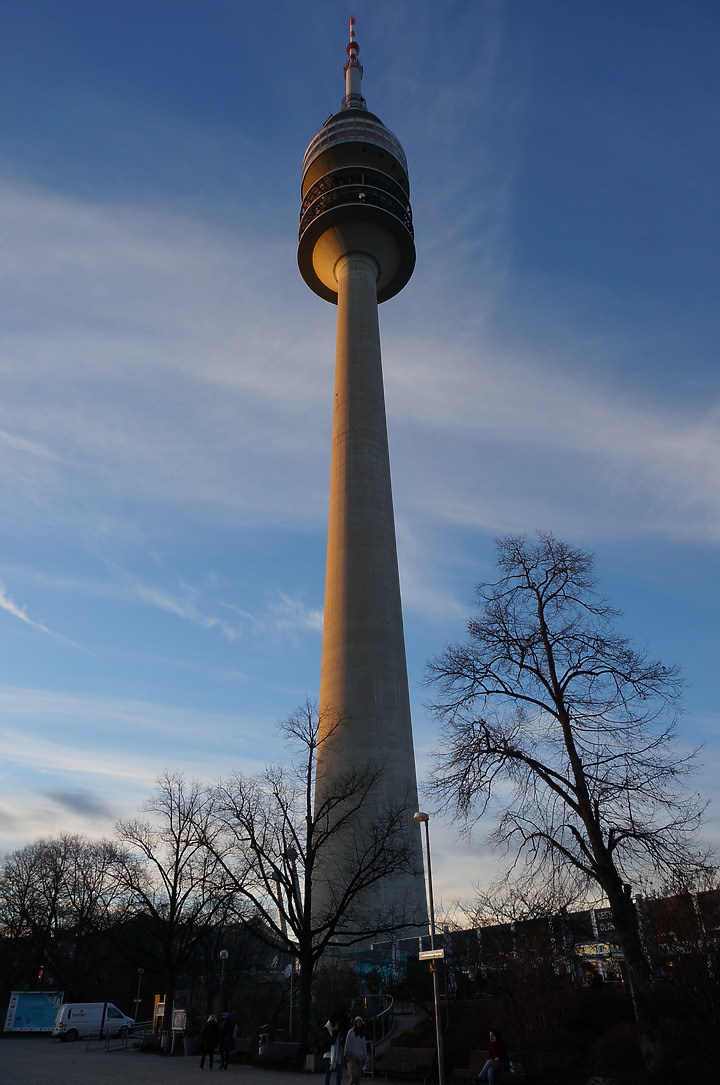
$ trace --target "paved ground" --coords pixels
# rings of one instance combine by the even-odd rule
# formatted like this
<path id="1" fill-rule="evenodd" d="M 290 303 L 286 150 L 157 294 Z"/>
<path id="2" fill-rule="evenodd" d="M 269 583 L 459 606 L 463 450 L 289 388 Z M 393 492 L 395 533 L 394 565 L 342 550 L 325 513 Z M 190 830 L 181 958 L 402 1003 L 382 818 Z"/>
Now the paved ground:
<path id="1" fill-rule="evenodd" d="M 31 1038 L 17 1037 L 0 1038 L 0 1085 L 164 1085 L 172 1083 L 183 1085 L 192 1080 L 197 1085 L 204 1080 L 199 1073 L 199 1056 L 178 1056 L 168 1057 L 144 1053 L 132 1048 L 106 1051 L 102 1044 L 92 1043 L 89 1051 L 84 1041 L 63 1044 L 49 1037 Z M 232 1063 L 227 1071 L 219 1071 L 217 1057 L 212 1079 L 221 1085 L 243 1085 L 324 1085 L 324 1074 L 308 1075 L 275 1071 Z M 207 1064 L 203 1074 L 208 1073 Z"/>

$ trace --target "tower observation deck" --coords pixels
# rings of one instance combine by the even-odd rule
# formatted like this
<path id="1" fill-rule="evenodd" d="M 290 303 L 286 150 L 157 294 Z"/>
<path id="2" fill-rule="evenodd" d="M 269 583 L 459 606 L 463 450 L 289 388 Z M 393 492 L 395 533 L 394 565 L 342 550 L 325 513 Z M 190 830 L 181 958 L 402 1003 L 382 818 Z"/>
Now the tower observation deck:
<path id="1" fill-rule="evenodd" d="M 337 831 L 313 874 L 313 909 L 330 911 L 340 876 L 365 829 L 370 836 L 385 812 L 398 812 L 407 839 L 407 858 L 401 869 L 378 882 L 363 899 L 363 911 L 380 914 L 409 930 L 427 922 L 421 841 L 412 817 L 417 808 L 417 789 L 397 558 L 377 304 L 393 297 L 409 282 L 416 261 L 406 157 L 400 143 L 376 115 L 368 111 L 360 90 L 359 48 L 351 19 L 342 109 L 329 118 L 310 142 L 303 160 L 298 262 L 303 279 L 318 296 L 338 306 L 326 578 L 320 690 L 320 729 L 316 779 L 316 807 L 354 772 L 382 765 L 378 785 L 350 826 Z"/>
<path id="2" fill-rule="evenodd" d="M 336 268 L 338 259 L 349 251 L 362 251 L 372 256 L 377 264 L 377 298 L 381 303 L 397 294 L 408 282 L 415 266 L 415 249 L 406 158 L 400 142 L 378 117 L 368 111 L 359 90 L 362 69 L 357 60 L 359 49 L 354 39 L 354 26 L 351 22 L 351 40 L 348 46 L 349 61 L 346 67 L 346 94 L 341 111 L 331 116 L 310 143 L 304 156 L 298 261 L 301 273 L 308 286 L 326 300 L 337 303 L 338 287 Z"/>

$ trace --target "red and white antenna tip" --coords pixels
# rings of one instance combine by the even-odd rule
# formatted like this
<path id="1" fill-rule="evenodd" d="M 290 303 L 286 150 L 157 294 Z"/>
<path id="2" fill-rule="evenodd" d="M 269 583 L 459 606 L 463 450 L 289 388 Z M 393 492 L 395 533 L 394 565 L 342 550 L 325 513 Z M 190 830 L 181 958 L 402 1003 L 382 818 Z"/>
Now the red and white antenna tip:
<path id="1" fill-rule="evenodd" d="M 358 66 L 358 57 L 360 50 L 360 48 L 355 36 L 355 18 L 351 16 L 349 20 L 350 30 L 350 36 L 346 51 L 349 58 L 348 64 Z"/>
<path id="2" fill-rule="evenodd" d="M 351 15 L 349 20 L 350 30 L 349 41 L 346 47 L 347 61 L 344 67 L 346 82 L 346 93 L 342 108 L 367 108 L 361 93 L 360 84 L 363 70 L 359 60 L 360 47 L 355 36 L 355 18 Z"/>

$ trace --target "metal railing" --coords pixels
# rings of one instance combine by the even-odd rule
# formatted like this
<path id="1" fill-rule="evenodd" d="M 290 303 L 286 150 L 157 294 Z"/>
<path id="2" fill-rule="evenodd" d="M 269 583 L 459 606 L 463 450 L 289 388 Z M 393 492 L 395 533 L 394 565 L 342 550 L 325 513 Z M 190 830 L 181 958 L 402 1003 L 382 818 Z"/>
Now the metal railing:
<path id="1" fill-rule="evenodd" d="M 384 995 L 386 1006 L 377 1014 L 366 1020 L 366 1036 L 368 1030 L 372 1030 L 372 1038 L 368 1038 L 366 1045 L 370 1052 L 370 1056 L 366 1063 L 364 1074 L 374 1077 L 376 1047 L 391 1035 L 395 1026 L 394 1001 L 391 995 Z"/>
<path id="2" fill-rule="evenodd" d="M 386 192 L 368 185 L 343 185 L 339 188 L 334 188 L 322 195 L 310 205 L 300 219 L 299 237 L 301 237 L 309 225 L 319 216 L 328 210 L 344 205 L 362 204 L 379 208 L 388 212 L 401 222 L 413 238 L 414 234 L 410 207 L 406 204 L 402 203 Z"/>
<path id="3" fill-rule="evenodd" d="M 84 1037 L 86 1051 L 92 1050 L 91 1045 L 102 1045 L 106 1051 L 123 1049 L 129 1046 L 134 1046 L 143 1040 L 148 1033 L 152 1034 L 153 1022 L 150 1020 L 146 1022 L 136 1022 L 134 1026 L 128 1029 L 122 1029 L 116 1033 L 112 1034 L 106 1029 L 102 1031 L 93 1032 Z"/>
<path id="4" fill-rule="evenodd" d="M 338 190 L 345 186 L 370 186 L 375 189 L 385 192 L 410 210 L 407 194 L 399 183 L 385 172 L 375 169 L 358 166 L 351 166 L 338 169 L 322 176 L 311 186 L 302 202 L 300 215 L 302 219 L 315 200 L 329 191 Z"/>

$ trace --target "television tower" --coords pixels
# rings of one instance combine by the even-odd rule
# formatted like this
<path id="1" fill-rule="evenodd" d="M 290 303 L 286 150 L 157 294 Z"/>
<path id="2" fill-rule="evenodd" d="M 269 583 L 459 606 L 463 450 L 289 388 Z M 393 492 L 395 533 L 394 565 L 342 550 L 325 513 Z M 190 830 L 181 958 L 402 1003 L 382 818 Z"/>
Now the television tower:
<path id="1" fill-rule="evenodd" d="M 338 305 L 327 557 L 320 690 L 320 744 L 317 761 L 316 797 L 332 792 L 334 782 L 370 763 L 383 765 L 376 803 L 364 813 L 367 825 L 384 809 L 403 805 L 407 814 L 408 839 L 414 871 L 395 874 L 372 887 L 372 906 L 382 908 L 386 915 L 405 915 L 408 926 L 427 922 L 421 841 L 412 817 L 417 808 L 417 788 L 399 581 L 387 435 L 377 303 L 393 298 L 407 283 L 414 269 L 415 255 L 406 158 L 400 142 L 367 107 L 361 92 L 362 70 L 354 21 L 351 17 L 343 105 L 311 140 L 303 160 L 298 266 L 307 285 L 322 298 Z M 347 862 L 340 833 L 331 856 L 326 857 L 312 888 L 319 910 L 332 892 L 333 868 Z"/>

